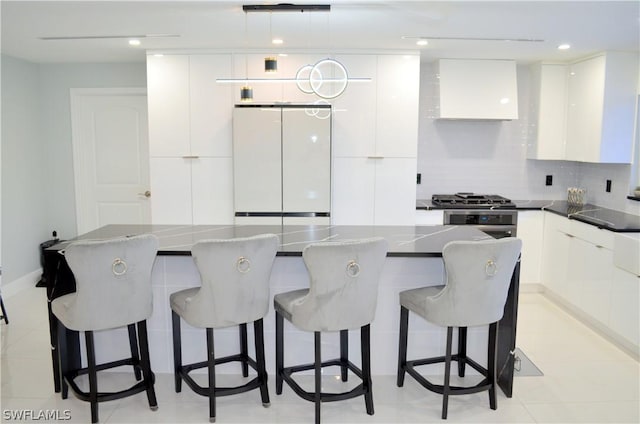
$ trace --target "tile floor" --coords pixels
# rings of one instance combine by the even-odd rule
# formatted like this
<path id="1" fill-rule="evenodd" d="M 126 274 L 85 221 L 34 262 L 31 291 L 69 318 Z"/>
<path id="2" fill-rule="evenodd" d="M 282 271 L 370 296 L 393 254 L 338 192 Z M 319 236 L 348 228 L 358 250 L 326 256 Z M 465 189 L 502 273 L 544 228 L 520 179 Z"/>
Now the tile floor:
<path id="1" fill-rule="evenodd" d="M 451 398 L 448 422 L 492 423 L 640 423 L 640 364 L 568 315 L 540 294 L 521 294 L 517 345 L 543 371 L 544 376 L 516 377 L 513 397 L 508 399 L 499 391 L 497 411 L 489 410 L 487 393 Z M 19 422 L 10 415 L 25 410 L 35 414 L 41 411 L 59 411 L 60 418 L 71 418 L 63 422 L 90 422 L 89 405 L 70 396 L 66 401 L 53 392 L 45 293 L 45 289 L 33 288 L 21 292 L 5 300 L 10 320 L 10 325 L 0 324 L 1 344 L 1 422 Z M 322 421 L 326 423 L 440 423 L 441 397 L 423 389 L 408 376 L 404 388 L 396 388 L 394 376 L 374 376 L 375 416 L 366 416 L 363 398 L 323 405 Z M 144 394 L 100 404 L 100 423 L 175 423 L 208 422 L 207 399 L 194 394 L 186 386 L 180 394 L 174 393 L 172 375 L 159 373 L 156 382 L 159 411 L 150 411 Z M 286 385 L 282 396 L 276 396 L 272 377 L 270 383 L 271 408 L 262 408 L 257 391 L 218 399 L 217 423 L 307 423 L 313 421 L 313 405 L 296 397 Z M 124 378 L 123 374 L 111 373 L 100 382 L 112 383 Z"/>

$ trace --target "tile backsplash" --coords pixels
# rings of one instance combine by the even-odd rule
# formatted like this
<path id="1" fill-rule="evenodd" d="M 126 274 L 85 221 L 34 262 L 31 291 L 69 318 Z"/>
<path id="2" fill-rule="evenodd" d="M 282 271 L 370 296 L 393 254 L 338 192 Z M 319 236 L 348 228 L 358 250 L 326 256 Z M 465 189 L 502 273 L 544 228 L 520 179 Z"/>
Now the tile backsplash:
<path id="1" fill-rule="evenodd" d="M 567 187 L 580 187 L 587 190 L 586 201 L 603 207 L 635 213 L 640 211 L 640 202 L 627 200 L 631 165 L 582 163 L 569 161 L 544 161 L 527 159 L 527 146 L 530 141 L 529 115 L 529 66 L 518 65 L 519 119 L 510 121 L 483 121 L 439 120 L 434 118 L 435 66 L 430 63 L 421 63 L 421 82 L 418 154 L 417 171 L 422 174 L 422 181 L 417 187 L 417 198 L 429 198 L 436 193 L 452 193 L 464 191 L 488 194 L 499 194 L 516 200 L 567 199 Z M 553 175 L 553 182 L 550 187 L 545 184 L 547 175 Z M 605 192 L 606 180 L 612 180 L 611 192 Z"/>

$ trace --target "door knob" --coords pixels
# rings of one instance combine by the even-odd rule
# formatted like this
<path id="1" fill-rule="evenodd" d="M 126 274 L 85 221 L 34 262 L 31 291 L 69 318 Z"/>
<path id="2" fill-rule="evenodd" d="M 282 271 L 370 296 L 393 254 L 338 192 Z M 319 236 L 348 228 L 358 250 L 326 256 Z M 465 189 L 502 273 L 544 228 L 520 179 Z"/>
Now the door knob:
<path id="1" fill-rule="evenodd" d="M 151 196 L 151 192 L 148 190 L 143 193 L 138 193 L 138 195 L 143 196 L 147 198 L 150 198 Z"/>

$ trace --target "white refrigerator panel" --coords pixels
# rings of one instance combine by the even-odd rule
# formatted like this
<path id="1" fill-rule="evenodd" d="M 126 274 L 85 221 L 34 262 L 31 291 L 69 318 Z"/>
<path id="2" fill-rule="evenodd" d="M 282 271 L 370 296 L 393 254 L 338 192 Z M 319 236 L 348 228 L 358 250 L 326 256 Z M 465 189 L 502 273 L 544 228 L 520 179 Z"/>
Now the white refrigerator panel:
<path id="1" fill-rule="evenodd" d="M 330 185 L 331 177 L 331 108 L 310 109 L 300 108 L 282 108 L 282 188 L 283 212 L 329 212 L 331 195 Z"/>
<path id="2" fill-rule="evenodd" d="M 234 108 L 233 125 L 234 205 L 235 212 L 278 212 L 282 211 L 281 152 L 281 108 L 242 107 Z"/>

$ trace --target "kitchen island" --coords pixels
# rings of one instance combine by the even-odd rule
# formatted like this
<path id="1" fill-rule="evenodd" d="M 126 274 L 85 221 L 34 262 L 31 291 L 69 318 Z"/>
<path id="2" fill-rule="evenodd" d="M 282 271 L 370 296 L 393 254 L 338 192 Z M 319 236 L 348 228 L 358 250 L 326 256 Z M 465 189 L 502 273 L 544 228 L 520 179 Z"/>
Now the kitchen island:
<path id="1" fill-rule="evenodd" d="M 372 371 L 374 375 L 395 375 L 397 366 L 399 318 L 398 292 L 411 288 L 442 284 L 444 280 L 442 249 L 446 243 L 456 240 L 481 240 L 491 238 L 484 233 L 469 226 L 245 226 L 109 225 L 80 236 L 74 240 L 102 239 L 151 233 L 159 238 L 160 245 L 152 276 L 154 311 L 148 322 L 152 369 L 157 373 L 173 373 L 171 322 L 169 297 L 173 292 L 200 285 L 199 273 L 190 255 L 191 246 L 199 240 L 218 238 L 224 239 L 270 233 L 278 235 L 280 244 L 270 280 L 272 294 L 308 287 L 308 275 L 301 257 L 303 248 L 311 242 L 334 241 L 383 236 L 389 243 L 387 258 L 380 281 L 376 316 L 371 326 Z M 511 396 L 513 380 L 513 351 L 515 344 L 519 274 L 519 264 L 513 276 L 504 316 L 500 323 L 498 368 L 500 385 L 507 396 Z M 50 300 L 75 290 L 75 283 L 61 252 L 70 241 L 66 241 L 45 250 L 45 269 L 48 285 L 47 289 Z M 409 357 L 435 356 L 443 350 L 445 330 L 416 318 L 410 323 L 413 335 L 408 350 Z M 98 362 L 129 356 L 129 347 L 125 329 L 95 333 Z M 188 362 L 204 361 L 206 354 L 204 331 L 183 323 L 183 361 Z M 285 325 L 285 340 L 296 338 L 301 341 L 291 345 L 287 352 L 298 359 L 313 357 L 313 335 Z M 479 363 L 486 363 L 486 327 L 468 329 L 468 354 Z M 272 375 L 274 371 L 275 318 L 272 304 L 264 322 L 267 369 Z M 216 331 L 217 355 L 222 356 L 236 352 L 240 343 L 236 327 Z M 323 339 L 323 357 L 339 357 L 339 336 Z M 51 324 L 52 356 L 56 386 L 58 392 L 56 327 Z M 67 351 L 76 363 L 80 357 L 79 340 L 71 338 Z M 354 331 L 350 335 L 354 358 L 359 356 L 359 333 Z M 218 373 L 238 373 L 232 364 L 217 367 Z"/>

